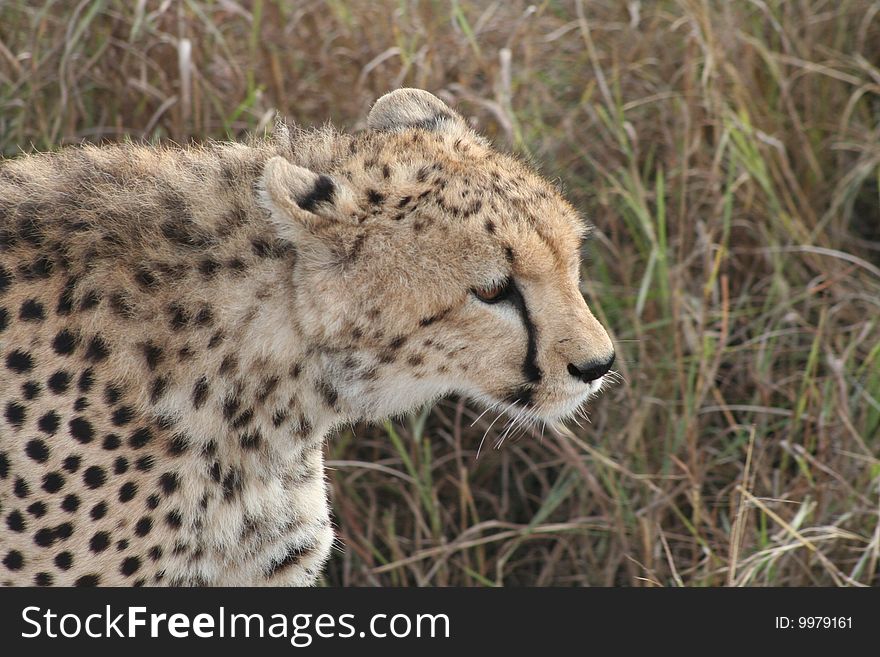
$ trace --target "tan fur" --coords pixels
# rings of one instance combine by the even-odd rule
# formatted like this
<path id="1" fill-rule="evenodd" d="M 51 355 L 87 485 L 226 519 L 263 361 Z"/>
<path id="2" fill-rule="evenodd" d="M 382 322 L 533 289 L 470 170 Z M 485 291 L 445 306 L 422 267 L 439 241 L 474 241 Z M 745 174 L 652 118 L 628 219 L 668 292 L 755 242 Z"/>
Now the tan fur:
<path id="1" fill-rule="evenodd" d="M 362 135 L 278 130 L 268 141 L 161 149 L 137 145 L 75 148 L 3 162 L 0 170 L 0 581 L 9 584 L 312 584 L 333 542 L 322 462 L 322 441 L 335 425 L 401 414 L 442 395 L 458 392 L 532 420 L 562 421 L 599 389 L 603 378 L 586 383 L 573 375 L 569 365 L 606 362 L 613 353 L 608 336 L 591 314 L 578 289 L 579 247 L 586 227 L 553 187 L 517 161 L 494 151 L 449 108 L 425 91 L 399 90 L 377 101 Z M 522 299 L 487 305 L 474 293 L 510 277 Z"/>

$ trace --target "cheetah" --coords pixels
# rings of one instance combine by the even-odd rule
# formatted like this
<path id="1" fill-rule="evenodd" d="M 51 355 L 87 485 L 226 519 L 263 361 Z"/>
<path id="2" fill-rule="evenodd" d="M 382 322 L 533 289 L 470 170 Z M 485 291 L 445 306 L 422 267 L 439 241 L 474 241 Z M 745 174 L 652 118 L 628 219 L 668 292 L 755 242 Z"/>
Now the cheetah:
<path id="1" fill-rule="evenodd" d="M 556 188 L 519 160 L 495 150 L 455 110 L 427 91 L 400 88 L 375 101 L 362 132 L 346 135 L 329 126 L 305 131 L 280 122 L 272 134 L 243 143 L 210 143 L 186 146 L 86 145 L 6 160 L 0 168 L 0 582 L 9 585 L 191 586 L 314 585 L 334 541 L 323 463 L 323 443 L 336 426 L 400 415 L 453 392 L 524 421 L 562 422 L 601 389 L 614 360 L 613 344 L 579 292 L 580 245 L 589 227 Z"/>

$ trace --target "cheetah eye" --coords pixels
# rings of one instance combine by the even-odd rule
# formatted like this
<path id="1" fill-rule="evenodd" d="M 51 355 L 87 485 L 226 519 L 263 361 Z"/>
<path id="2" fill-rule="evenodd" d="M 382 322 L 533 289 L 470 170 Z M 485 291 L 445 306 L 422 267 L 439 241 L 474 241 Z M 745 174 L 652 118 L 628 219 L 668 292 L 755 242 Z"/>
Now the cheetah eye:
<path id="1" fill-rule="evenodd" d="M 497 303 L 503 300 L 507 297 L 510 287 L 510 282 L 509 278 L 482 288 L 474 288 L 471 292 L 481 301 L 488 304 L 492 304 Z"/>

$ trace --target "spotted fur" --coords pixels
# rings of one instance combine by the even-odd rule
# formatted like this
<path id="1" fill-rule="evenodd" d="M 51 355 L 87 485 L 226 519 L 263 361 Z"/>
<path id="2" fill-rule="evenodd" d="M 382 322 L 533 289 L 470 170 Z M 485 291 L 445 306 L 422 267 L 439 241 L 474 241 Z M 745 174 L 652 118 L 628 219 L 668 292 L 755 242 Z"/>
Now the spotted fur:
<path id="1" fill-rule="evenodd" d="M 456 113 L 427 92 L 399 89 L 376 102 L 363 134 L 291 130 L 280 124 L 272 137 L 247 144 L 220 143 L 189 147 L 87 146 L 4 161 L 0 172 L 0 583 L 20 585 L 309 585 L 317 579 L 333 540 L 322 457 L 322 441 L 339 424 L 400 414 L 447 393 L 458 392 L 525 417 L 556 421 L 569 415 L 598 389 L 613 353 L 607 334 L 593 317 L 578 290 L 579 246 L 586 227 L 553 187 L 513 158 L 494 152 Z M 503 281 L 507 296 L 486 304 L 474 292 Z"/>

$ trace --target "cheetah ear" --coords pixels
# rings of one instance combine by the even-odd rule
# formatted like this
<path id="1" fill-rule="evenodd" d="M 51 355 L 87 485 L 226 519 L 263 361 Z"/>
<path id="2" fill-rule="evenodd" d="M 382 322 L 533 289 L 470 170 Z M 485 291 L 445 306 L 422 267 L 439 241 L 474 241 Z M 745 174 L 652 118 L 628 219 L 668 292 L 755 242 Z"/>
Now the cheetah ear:
<path id="1" fill-rule="evenodd" d="M 437 97 L 427 91 L 411 88 L 401 88 L 385 94 L 376 101 L 367 118 L 368 129 L 383 132 L 396 132 L 414 128 L 437 132 L 459 131 L 467 128 L 463 118 Z"/>
<path id="2" fill-rule="evenodd" d="M 353 195 L 347 186 L 342 185 L 331 177 L 291 163 L 282 156 L 274 156 L 266 163 L 260 183 L 260 194 L 264 207 L 269 210 L 274 222 L 283 228 L 290 227 L 291 222 L 313 228 L 329 221 L 340 221 L 354 212 L 355 206 Z"/>

